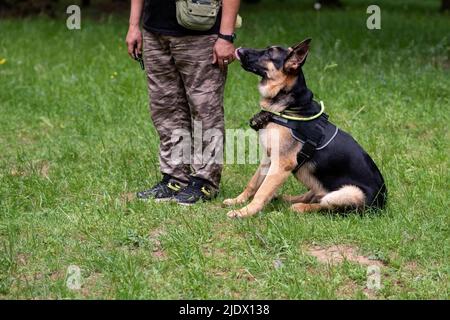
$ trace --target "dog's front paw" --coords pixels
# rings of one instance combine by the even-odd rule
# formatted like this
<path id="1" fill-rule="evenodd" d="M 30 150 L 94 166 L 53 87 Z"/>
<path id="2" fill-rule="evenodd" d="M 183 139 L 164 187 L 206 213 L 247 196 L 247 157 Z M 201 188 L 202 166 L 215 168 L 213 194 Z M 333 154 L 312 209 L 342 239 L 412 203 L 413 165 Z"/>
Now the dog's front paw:
<path id="1" fill-rule="evenodd" d="M 245 217 L 245 214 L 241 211 L 243 210 L 232 210 L 227 213 L 227 216 L 230 218 L 240 218 Z"/>
<path id="2" fill-rule="evenodd" d="M 227 199 L 223 201 L 223 205 L 228 206 L 232 206 L 237 204 L 238 202 L 236 198 L 229 198 L 231 199 Z"/>

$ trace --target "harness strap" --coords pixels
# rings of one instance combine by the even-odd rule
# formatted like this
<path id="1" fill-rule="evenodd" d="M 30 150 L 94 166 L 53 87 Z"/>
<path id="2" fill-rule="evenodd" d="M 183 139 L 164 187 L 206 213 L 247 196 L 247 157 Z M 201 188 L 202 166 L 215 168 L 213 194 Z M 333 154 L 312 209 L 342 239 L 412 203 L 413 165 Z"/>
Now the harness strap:
<path id="1" fill-rule="evenodd" d="M 295 116 L 289 115 L 286 111 L 280 112 L 278 112 L 267 110 L 264 111 L 269 112 L 275 115 L 276 116 L 289 120 L 300 121 L 310 121 L 319 118 L 323 113 L 324 115 L 325 107 L 322 100 L 321 102 L 320 100 L 320 111 L 316 114 L 312 116 L 306 117 Z"/>
<path id="2" fill-rule="evenodd" d="M 297 155 L 297 165 L 294 169 L 293 172 L 294 174 L 308 161 L 313 157 L 316 152 L 317 145 L 315 142 L 308 139 L 303 145 L 300 151 Z"/>
<path id="3" fill-rule="evenodd" d="M 293 171 L 294 174 L 307 162 L 311 160 L 317 151 L 317 150 L 322 149 L 332 141 L 337 134 L 338 130 L 337 128 L 330 140 L 322 144 L 326 138 L 327 129 L 334 127 L 328 120 L 328 115 L 324 111 L 324 107 L 323 102 L 320 102 L 321 109 L 320 109 L 319 113 L 309 117 L 305 117 L 286 115 L 286 113 L 280 113 L 263 111 L 254 116 L 250 122 L 250 126 L 257 131 L 265 127 L 268 122 L 273 122 L 282 126 L 289 128 L 293 137 L 303 143 L 301 150 L 297 153 L 297 164 Z M 315 101 L 313 103 L 318 104 Z"/>
<path id="4" fill-rule="evenodd" d="M 323 149 L 329 145 L 334 139 L 337 135 L 339 131 L 339 128 L 335 126 L 335 130 L 332 136 L 324 143 L 316 148 L 316 151 L 319 151 Z M 296 140 L 302 143 L 303 145 L 305 142 L 305 141 L 297 137 L 292 129 L 291 130 L 291 136 Z"/>

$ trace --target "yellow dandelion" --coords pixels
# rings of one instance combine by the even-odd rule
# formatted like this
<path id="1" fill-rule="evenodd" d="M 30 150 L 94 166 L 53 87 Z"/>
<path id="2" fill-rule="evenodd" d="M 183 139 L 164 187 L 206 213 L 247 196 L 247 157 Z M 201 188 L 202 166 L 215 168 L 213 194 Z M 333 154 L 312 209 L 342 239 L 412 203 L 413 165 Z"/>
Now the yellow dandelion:
<path id="1" fill-rule="evenodd" d="M 2 65 L 6 63 L 8 61 L 4 58 L 2 59 L 0 59 L 0 65 Z"/>

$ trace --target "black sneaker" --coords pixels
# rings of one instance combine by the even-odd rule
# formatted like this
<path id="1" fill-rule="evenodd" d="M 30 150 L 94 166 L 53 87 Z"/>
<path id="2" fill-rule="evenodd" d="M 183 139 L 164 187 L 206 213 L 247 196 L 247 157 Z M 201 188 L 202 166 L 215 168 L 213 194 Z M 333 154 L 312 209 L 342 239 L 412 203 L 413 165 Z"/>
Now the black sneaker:
<path id="1" fill-rule="evenodd" d="M 142 200 L 154 199 L 156 201 L 168 201 L 172 199 L 177 194 L 178 194 L 182 187 L 179 182 L 169 175 L 164 175 L 162 181 L 157 184 L 152 188 L 148 190 L 137 192 L 136 197 Z"/>
<path id="2" fill-rule="evenodd" d="M 199 201 L 208 201 L 214 198 L 217 193 L 207 181 L 201 178 L 191 177 L 190 183 L 179 192 L 179 193 L 175 195 L 174 199 L 178 204 L 185 205 L 192 205 Z"/>

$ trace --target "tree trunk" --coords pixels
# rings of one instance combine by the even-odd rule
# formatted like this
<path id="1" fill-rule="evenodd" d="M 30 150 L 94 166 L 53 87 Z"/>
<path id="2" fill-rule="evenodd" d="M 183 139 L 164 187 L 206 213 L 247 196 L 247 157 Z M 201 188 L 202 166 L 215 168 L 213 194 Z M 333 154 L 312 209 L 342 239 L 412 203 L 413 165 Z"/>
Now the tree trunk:
<path id="1" fill-rule="evenodd" d="M 450 0 L 442 0 L 441 9 L 441 11 L 445 11 L 450 10 Z"/>

